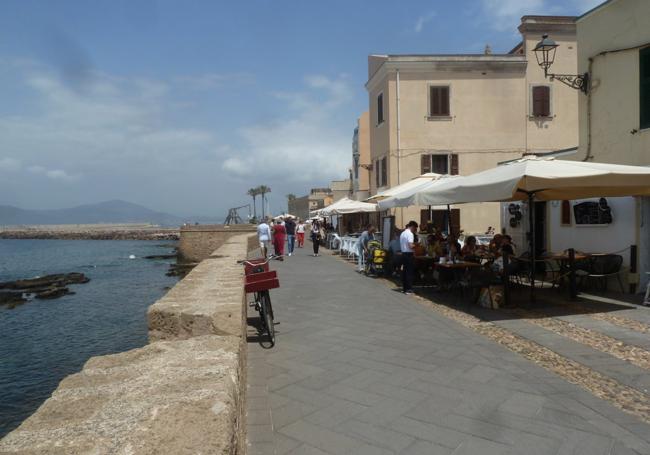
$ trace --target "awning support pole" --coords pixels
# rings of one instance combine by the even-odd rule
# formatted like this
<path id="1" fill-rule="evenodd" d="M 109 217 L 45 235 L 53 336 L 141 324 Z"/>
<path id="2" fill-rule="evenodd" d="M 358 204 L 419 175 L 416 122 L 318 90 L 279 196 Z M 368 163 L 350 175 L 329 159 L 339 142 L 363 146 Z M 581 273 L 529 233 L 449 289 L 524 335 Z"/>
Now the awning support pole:
<path id="1" fill-rule="evenodd" d="M 528 193 L 529 218 L 530 238 L 530 261 L 531 259 L 530 268 L 530 303 L 535 303 L 535 282 L 536 262 L 535 239 L 535 216 L 534 197 L 534 193 Z"/>
<path id="2" fill-rule="evenodd" d="M 451 212 L 450 206 L 448 203 L 447 206 L 447 212 L 448 236 L 450 236 L 454 233 L 452 231 Z"/>

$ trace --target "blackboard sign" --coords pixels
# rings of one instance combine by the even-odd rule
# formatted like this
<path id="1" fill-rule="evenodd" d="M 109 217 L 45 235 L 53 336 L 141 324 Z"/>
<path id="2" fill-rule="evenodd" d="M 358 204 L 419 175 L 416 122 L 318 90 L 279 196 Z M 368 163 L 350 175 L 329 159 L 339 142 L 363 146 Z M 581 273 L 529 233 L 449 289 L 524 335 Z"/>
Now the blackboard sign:
<path id="1" fill-rule="evenodd" d="M 588 201 L 573 205 L 575 221 L 577 225 L 594 225 L 611 224 L 613 220 L 610 207 L 609 207 L 605 198 L 601 198 L 599 202 Z"/>

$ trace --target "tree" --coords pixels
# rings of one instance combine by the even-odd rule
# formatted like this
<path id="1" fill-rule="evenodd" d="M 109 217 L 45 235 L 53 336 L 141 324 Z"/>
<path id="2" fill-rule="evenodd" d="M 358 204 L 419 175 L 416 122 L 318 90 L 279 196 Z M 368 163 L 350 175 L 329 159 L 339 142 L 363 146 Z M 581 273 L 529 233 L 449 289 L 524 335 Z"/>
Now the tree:
<path id="1" fill-rule="evenodd" d="M 266 194 L 271 192 L 271 188 L 265 185 L 260 185 L 257 189 L 259 193 L 262 197 L 262 215 L 263 219 L 266 215 L 265 210 L 266 209 L 265 204 L 265 200 L 266 202 L 265 196 Z"/>
<path id="2" fill-rule="evenodd" d="M 255 220 L 257 219 L 256 210 L 256 196 L 260 194 L 258 188 L 252 188 L 247 191 L 247 195 L 251 196 L 253 199 L 254 214 L 254 218 Z"/>

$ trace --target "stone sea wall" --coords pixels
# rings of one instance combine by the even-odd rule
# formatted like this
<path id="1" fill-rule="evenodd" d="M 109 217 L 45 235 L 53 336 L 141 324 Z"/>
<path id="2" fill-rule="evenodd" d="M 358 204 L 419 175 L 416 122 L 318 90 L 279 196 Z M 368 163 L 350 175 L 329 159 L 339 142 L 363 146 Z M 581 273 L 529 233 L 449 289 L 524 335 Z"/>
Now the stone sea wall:
<path id="1" fill-rule="evenodd" d="M 181 227 L 180 234 L 180 239 L 178 247 L 179 257 L 180 261 L 193 262 L 199 262 L 206 258 L 214 251 L 223 245 L 230 237 L 240 235 L 244 233 L 252 233 L 256 232 L 256 226 L 245 224 L 240 225 L 190 225 Z"/>
<path id="2" fill-rule="evenodd" d="M 149 308 L 148 315 L 150 345 L 122 353 L 91 358 L 80 372 L 65 378 L 49 399 L 30 417 L 0 442 L 0 454 L 245 454 L 244 416 L 246 345 L 246 302 L 243 287 L 243 268 L 235 262 L 247 256 L 250 233 L 230 237 L 161 299 Z"/>

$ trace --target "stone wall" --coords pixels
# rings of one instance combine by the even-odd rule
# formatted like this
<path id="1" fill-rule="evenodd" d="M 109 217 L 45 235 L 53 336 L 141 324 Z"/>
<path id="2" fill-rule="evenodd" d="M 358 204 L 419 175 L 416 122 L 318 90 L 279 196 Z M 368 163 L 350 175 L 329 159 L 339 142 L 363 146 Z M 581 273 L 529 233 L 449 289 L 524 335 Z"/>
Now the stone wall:
<path id="1" fill-rule="evenodd" d="M 180 232 L 180 239 L 178 249 L 180 260 L 187 262 L 199 262 L 208 257 L 217 249 L 223 245 L 228 238 L 245 233 L 251 233 L 256 232 L 256 226 L 247 224 L 245 225 L 202 225 L 182 226 Z"/>
<path id="2" fill-rule="evenodd" d="M 98 453 L 135 454 L 186 453 L 245 454 L 245 430 L 244 417 L 246 346 L 246 297 L 242 286 L 243 268 L 235 262 L 246 257 L 250 233 L 228 238 L 222 246 L 194 269 L 165 296 L 149 308 L 148 314 L 150 345 L 119 354 L 90 358 L 81 372 L 65 378 L 51 397 L 30 417 L 0 442 L 0 454 L 82 454 Z"/>

